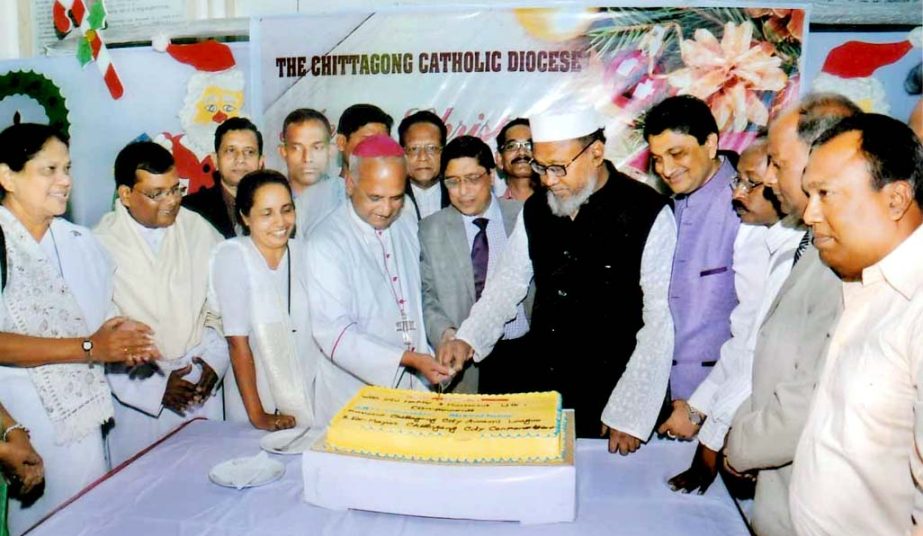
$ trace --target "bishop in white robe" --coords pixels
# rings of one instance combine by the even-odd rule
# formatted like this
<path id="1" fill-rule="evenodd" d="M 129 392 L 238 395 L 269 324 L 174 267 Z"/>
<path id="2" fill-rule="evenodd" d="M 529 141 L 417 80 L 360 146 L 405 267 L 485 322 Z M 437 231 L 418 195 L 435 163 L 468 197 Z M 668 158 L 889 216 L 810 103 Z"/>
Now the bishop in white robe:
<path id="1" fill-rule="evenodd" d="M 351 200 L 342 205 L 315 228 L 307 242 L 308 282 L 313 335 L 326 357 L 319 362 L 315 391 L 316 399 L 315 414 L 317 424 L 324 425 L 365 384 L 424 390 L 449 378 L 450 371 L 432 358 L 423 327 L 421 287 L 419 264 L 420 251 L 415 218 L 404 206 L 406 172 L 403 152 L 399 145 L 385 135 L 369 137 L 355 148 L 350 168 L 356 176 L 347 177 L 347 191 Z"/>

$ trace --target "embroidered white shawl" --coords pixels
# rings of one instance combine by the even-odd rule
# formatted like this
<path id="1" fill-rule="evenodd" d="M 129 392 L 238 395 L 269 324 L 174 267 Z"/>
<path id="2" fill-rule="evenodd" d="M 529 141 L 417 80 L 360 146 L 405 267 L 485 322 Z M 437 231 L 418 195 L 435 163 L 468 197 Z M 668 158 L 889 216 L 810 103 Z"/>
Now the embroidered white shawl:
<path id="1" fill-rule="evenodd" d="M 90 334 L 81 308 L 63 278 L 19 220 L 7 210 L 0 210 L 0 223 L 5 234 L 8 269 L 8 283 L 3 292 L 4 302 L 13 325 L 13 333 L 46 338 L 86 337 Z M 96 430 L 114 415 L 110 391 L 101 365 L 91 368 L 86 364 L 55 364 L 29 368 L 28 372 L 45 410 L 54 426 L 56 443 L 65 444 L 79 440 Z"/>

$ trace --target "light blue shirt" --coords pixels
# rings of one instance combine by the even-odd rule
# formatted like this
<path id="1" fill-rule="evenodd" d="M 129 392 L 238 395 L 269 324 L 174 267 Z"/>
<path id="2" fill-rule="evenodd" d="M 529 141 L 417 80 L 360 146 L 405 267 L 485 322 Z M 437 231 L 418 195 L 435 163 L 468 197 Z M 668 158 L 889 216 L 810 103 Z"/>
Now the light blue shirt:
<path id="1" fill-rule="evenodd" d="M 482 215 L 468 215 L 462 214 L 468 245 L 469 253 L 473 247 L 474 239 L 480 229 L 473 221 L 477 218 L 483 217 L 488 219 L 488 224 L 486 230 L 489 250 L 487 279 L 491 279 L 499 263 L 500 257 L 507 244 L 507 236 L 502 215 L 497 198 L 491 194 L 490 203 Z M 502 338 L 507 340 L 519 338 L 526 334 L 529 329 L 522 303 L 517 306 L 516 317 L 505 324 Z"/>

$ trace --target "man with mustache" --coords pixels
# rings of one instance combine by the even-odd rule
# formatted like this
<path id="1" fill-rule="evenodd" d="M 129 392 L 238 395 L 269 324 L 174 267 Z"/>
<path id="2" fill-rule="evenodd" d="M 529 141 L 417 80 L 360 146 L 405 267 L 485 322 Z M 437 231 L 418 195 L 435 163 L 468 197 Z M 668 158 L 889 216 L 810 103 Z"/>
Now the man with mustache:
<path id="1" fill-rule="evenodd" d="M 532 312 L 527 362 L 516 379 L 525 390 L 560 390 L 564 406 L 575 408 L 578 437 L 608 437 L 610 452 L 633 453 L 652 432 L 666 393 L 674 333 L 667 298 L 676 227 L 666 198 L 647 186 L 618 172 L 604 157 L 605 137 L 600 121 L 592 110 L 547 112 L 530 118 L 533 140 L 533 168 L 548 189 L 547 196 L 531 196 L 526 202 L 500 260 L 496 274 L 487 280 L 484 292 L 458 330 L 456 339 L 443 344 L 438 353 L 440 360 L 459 371 L 468 359 L 479 361 L 490 354 L 507 321 L 514 318 L 534 276 L 536 294 Z"/>
<path id="2" fill-rule="evenodd" d="M 223 239 L 202 216 L 181 207 L 180 202 L 185 189 L 180 183 L 172 155 L 154 142 L 136 142 L 125 146 L 116 158 L 115 171 L 118 199 L 112 212 L 105 215 L 93 231 L 116 263 L 113 303 L 120 313 L 142 321 L 153 329 L 155 342 L 163 357 L 158 361 L 130 369 L 120 365 L 107 366 L 107 375 L 115 400 L 115 424 L 107 437 L 111 463 L 116 466 L 187 420 L 196 417 L 223 419 L 222 400 L 212 394 L 229 363 L 227 344 L 217 330 L 217 321 L 205 307 L 210 250 Z"/>
<path id="3" fill-rule="evenodd" d="M 737 178 L 732 181 L 732 206 L 744 224 L 763 226 L 772 226 L 780 220 L 785 214 L 781 209 L 780 203 L 770 188 L 764 183 L 769 163 L 767 141 L 765 135 L 753 141 L 740 155 L 737 166 Z"/>
<path id="4" fill-rule="evenodd" d="M 506 181 L 506 192 L 501 196 L 505 199 L 514 199 L 525 202 L 539 186 L 539 181 L 530 164 L 532 157 L 532 138 L 528 119 L 522 118 L 516 118 L 504 125 L 499 132 L 496 139 L 497 145 L 496 163 Z"/>
<path id="5" fill-rule="evenodd" d="M 227 120 L 219 125 L 215 133 L 215 150 L 214 159 L 216 163 L 215 184 L 183 198 L 182 202 L 183 206 L 199 214 L 215 227 L 226 239 L 242 234 L 240 226 L 236 224 L 236 205 L 235 200 L 238 182 L 248 173 L 264 167 L 262 134 L 248 118 L 236 117 Z"/>
<path id="6" fill-rule="evenodd" d="M 447 140 L 447 127 L 437 115 L 427 110 L 420 110 L 404 118 L 399 125 L 398 130 L 399 141 L 405 152 L 407 161 L 407 194 L 415 211 L 418 221 L 450 205 L 449 195 L 439 178 L 440 166 L 440 156 Z"/>

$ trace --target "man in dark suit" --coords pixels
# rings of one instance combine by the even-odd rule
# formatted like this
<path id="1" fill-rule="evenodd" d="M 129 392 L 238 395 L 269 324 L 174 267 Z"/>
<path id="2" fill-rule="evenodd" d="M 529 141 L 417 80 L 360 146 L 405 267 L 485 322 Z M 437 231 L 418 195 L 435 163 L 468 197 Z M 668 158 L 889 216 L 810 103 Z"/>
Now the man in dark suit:
<path id="1" fill-rule="evenodd" d="M 437 115 L 427 110 L 420 110 L 404 118 L 398 128 L 399 142 L 406 154 L 408 178 L 406 192 L 411 201 L 418 220 L 435 213 L 449 205 L 449 194 L 440 179 L 440 157 L 447 140 L 447 127 Z"/>
<path id="2" fill-rule="evenodd" d="M 246 118 L 236 117 L 227 120 L 216 128 L 214 160 L 216 164 L 215 184 L 185 197 L 182 202 L 183 206 L 201 215 L 210 223 L 226 238 L 231 238 L 237 235 L 236 206 L 235 200 L 238 182 L 248 173 L 263 168 L 264 164 L 262 135 L 254 124 Z"/>
<path id="3" fill-rule="evenodd" d="M 522 206 L 520 201 L 496 199 L 491 190 L 494 161 L 489 147 L 480 139 L 470 136 L 461 136 L 449 143 L 442 153 L 441 165 L 437 172 L 442 175 L 451 205 L 423 219 L 419 231 L 421 247 L 421 273 L 424 323 L 428 340 L 434 348 L 452 338 L 482 291 L 491 268 L 495 269 Z M 490 359 L 478 365 L 469 364 L 450 387 L 456 392 L 504 393 L 517 391 L 515 381 L 520 375 L 515 371 L 517 360 L 524 358 L 521 338 L 528 330 L 528 315 L 531 309 L 532 291 L 518 307 L 516 317 L 504 325 L 503 336 L 494 348 Z"/>

